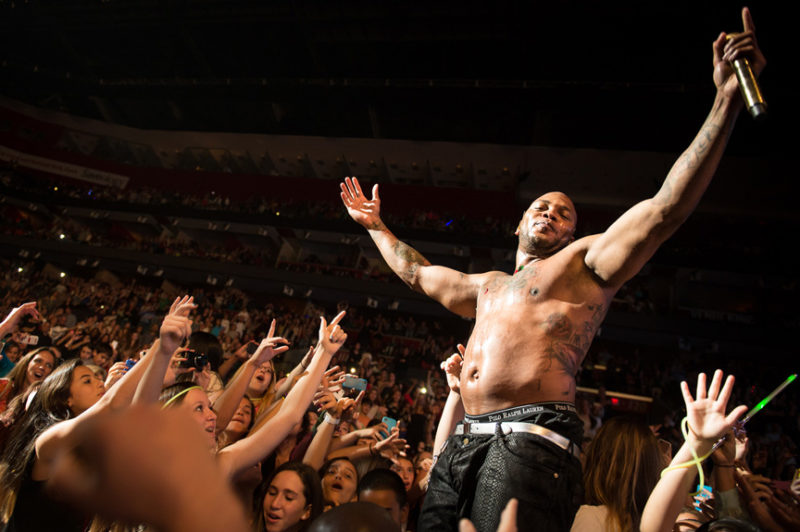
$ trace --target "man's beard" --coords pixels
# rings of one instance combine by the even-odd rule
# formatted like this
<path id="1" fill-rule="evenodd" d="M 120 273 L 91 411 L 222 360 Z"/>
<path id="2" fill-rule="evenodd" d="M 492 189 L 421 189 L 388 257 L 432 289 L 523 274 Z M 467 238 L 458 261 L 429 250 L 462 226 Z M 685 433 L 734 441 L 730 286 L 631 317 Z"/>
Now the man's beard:
<path id="1" fill-rule="evenodd" d="M 553 254 L 565 247 L 565 243 L 559 239 L 551 242 L 535 234 L 520 233 L 519 240 L 519 249 L 531 255 L 540 256 L 548 256 Z"/>

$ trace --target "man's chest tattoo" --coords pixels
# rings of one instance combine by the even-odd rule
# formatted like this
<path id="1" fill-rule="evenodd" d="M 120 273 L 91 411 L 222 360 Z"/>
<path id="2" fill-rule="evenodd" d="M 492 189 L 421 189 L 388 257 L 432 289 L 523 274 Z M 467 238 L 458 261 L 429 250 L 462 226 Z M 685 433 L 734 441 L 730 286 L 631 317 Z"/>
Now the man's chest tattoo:
<path id="1" fill-rule="evenodd" d="M 605 314 L 604 304 L 591 304 L 586 307 L 591 313 L 584 321 L 571 319 L 567 314 L 559 312 L 550 314 L 541 325 L 545 332 L 546 343 L 543 347 L 546 357 L 545 371 L 559 370 L 572 376 L 576 375 L 579 366 L 592 341 L 593 337 Z"/>

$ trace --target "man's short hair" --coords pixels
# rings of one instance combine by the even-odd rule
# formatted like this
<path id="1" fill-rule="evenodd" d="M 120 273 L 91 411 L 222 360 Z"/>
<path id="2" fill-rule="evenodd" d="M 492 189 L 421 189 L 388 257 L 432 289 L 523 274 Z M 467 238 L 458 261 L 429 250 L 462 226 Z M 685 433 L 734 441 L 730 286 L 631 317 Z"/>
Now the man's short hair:
<path id="1" fill-rule="evenodd" d="M 407 498 L 404 483 L 397 473 L 388 469 L 382 468 L 378 468 L 370 471 L 363 476 L 358 485 L 357 491 L 360 500 L 362 492 L 367 491 L 389 490 L 394 492 L 398 503 L 401 508 L 407 504 Z"/>

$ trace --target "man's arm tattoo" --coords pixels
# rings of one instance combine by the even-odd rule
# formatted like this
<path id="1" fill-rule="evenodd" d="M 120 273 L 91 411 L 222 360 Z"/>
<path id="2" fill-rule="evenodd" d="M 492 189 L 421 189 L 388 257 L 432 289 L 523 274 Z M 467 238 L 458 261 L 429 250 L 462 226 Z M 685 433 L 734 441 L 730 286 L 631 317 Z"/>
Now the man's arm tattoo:
<path id="1" fill-rule="evenodd" d="M 393 250 L 396 256 L 406 264 L 401 265 L 397 272 L 403 281 L 409 284 L 413 283 L 416 273 L 420 266 L 426 266 L 431 264 L 420 253 L 403 242 L 399 240 L 393 245 Z"/>
<path id="2" fill-rule="evenodd" d="M 719 124 L 710 121 L 703 126 L 695 139 L 689 147 L 681 156 L 676 165 L 675 170 L 668 175 L 654 199 L 657 205 L 668 205 L 674 200 L 674 187 L 683 188 L 687 181 L 694 177 L 694 173 L 704 162 L 708 152 L 713 146 L 717 137 L 722 129 Z"/>

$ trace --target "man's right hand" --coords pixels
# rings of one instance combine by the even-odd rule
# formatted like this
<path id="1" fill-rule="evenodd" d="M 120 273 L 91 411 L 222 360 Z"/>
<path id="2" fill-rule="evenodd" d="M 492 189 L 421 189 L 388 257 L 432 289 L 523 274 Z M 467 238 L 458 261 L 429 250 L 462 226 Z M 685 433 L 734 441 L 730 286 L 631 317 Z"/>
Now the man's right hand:
<path id="1" fill-rule="evenodd" d="M 347 209 L 348 213 L 352 219 L 363 226 L 368 229 L 378 229 L 382 224 L 380 217 L 380 201 L 377 184 L 373 185 L 372 196 L 372 200 L 368 200 L 365 196 L 362 190 L 357 178 L 346 177 L 345 182 L 340 184 L 342 200 Z"/>

